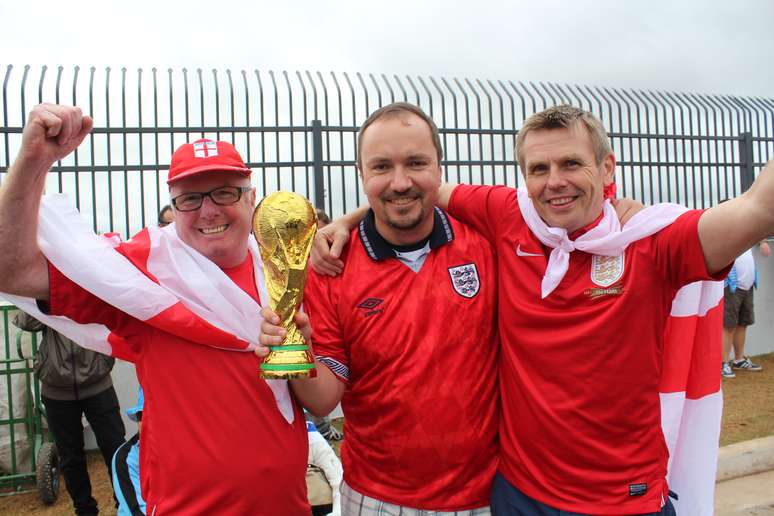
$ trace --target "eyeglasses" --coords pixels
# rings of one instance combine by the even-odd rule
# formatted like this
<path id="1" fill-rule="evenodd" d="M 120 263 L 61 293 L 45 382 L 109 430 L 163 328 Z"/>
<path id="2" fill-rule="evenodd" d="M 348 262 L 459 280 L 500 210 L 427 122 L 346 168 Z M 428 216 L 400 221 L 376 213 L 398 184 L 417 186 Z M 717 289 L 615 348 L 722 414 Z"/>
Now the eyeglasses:
<path id="1" fill-rule="evenodd" d="M 212 190 L 208 192 L 190 192 L 179 195 L 171 199 L 171 203 L 178 211 L 185 212 L 198 210 L 201 206 L 205 197 L 209 197 L 212 202 L 221 206 L 233 205 L 240 200 L 243 193 L 251 190 L 251 187 L 224 186 Z"/>

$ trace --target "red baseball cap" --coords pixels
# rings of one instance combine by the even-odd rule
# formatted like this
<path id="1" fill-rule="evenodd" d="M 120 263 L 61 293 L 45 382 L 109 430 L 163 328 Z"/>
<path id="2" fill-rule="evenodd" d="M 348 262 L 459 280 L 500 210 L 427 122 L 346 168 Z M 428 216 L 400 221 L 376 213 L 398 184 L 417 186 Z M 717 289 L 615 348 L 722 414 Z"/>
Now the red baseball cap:
<path id="1" fill-rule="evenodd" d="M 241 157 L 233 145 L 227 142 L 207 139 L 200 139 L 194 142 L 181 145 L 172 156 L 167 183 L 171 184 L 177 180 L 207 171 L 236 171 L 249 178 L 252 169 L 247 168 Z"/>

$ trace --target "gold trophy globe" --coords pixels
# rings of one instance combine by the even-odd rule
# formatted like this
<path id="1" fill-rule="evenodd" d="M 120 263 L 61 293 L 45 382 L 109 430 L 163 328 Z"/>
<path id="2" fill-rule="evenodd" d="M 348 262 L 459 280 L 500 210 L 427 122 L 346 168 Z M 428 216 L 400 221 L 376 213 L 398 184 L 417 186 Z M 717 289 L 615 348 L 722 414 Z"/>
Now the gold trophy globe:
<path id="1" fill-rule="evenodd" d="M 254 236 L 259 244 L 270 307 L 279 317 L 281 326 L 288 332 L 281 345 L 270 346 L 270 352 L 260 366 L 261 377 L 267 379 L 286 379 L 314 377 L 316 372 L 313 358 L 303 336 L 294 322 L 294 317 L 302 301 L 307 272 L 308 260 L 317 226 L 317 220 L 315 210 L 306 198 L 292 192 L 278 191 L 264 198 L 255 209 L 252 222 Z"/>

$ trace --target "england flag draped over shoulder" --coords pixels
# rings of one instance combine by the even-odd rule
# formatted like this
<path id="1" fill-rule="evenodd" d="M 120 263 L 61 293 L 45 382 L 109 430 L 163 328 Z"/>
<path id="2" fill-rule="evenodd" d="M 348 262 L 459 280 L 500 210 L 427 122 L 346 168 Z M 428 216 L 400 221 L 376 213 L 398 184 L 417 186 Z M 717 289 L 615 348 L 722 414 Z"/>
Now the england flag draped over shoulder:
<path id="1" fill-rule="evenodd" d="M 690 284 L 682 288 L 675 297 L 665 331 L 662 377 L 660 387 L 663 432 L 669 451 L 668 485 L 680 498 L 674 502 L 678 516 L 711 516 L 713 512 L 719 438 L 723 405 L 720 374 L 722 347 L 723 282 L 702 281 Z"/>
<path id="2" fill-rule="evenodd" d="M 174 226 L 146 228 L 123 244 L 117 237 L 95 235 L 90 227 L 82 221 L 76 208 L 64 194 L 44 195 L 40 209 L 38 225 L 38 243 L 43 254 L 65 276 L 98 298 L 150 326 L 200 345 L 238 352 L 252 352 L 256 347 L 261 326 L 260 306 L 269 306 L 258 247 L 253 239 L 248 239 L 248 247 L 253 260 L 255 282 L 261 301 L 260 305 L 239 287 L 215 264 L 178 238 Z M 127 349 L 123 338 L 100 324 L 82 324 L 62 316 L 51 316 L 42 312 L 34 299 L 0 293 L 14 305 L 86 348 L 122 359 L 129 358 L 121 351 Z M 286 380 L 264 380 L 273 392 L 279 409 L 290 424 L 294 418 L 293 407 Z"/>

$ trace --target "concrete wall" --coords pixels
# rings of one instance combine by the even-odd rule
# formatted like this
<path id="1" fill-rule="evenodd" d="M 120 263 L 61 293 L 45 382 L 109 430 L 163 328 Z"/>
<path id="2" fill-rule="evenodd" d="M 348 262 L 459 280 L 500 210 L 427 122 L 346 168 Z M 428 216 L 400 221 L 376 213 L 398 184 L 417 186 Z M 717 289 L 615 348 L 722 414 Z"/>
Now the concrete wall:
<path id="1" fill-rule="evenodd" d="M 755 292 L 755 324 L 748 328 L 745 351 L 749 355 L 756 355 L 774 352 L 774 254 L 767 258 L 762 257 L 756 245 L 753 251 L 759 276 L 759 287 Z M 768 243 L 774 250 L 774 238 Z"/>

